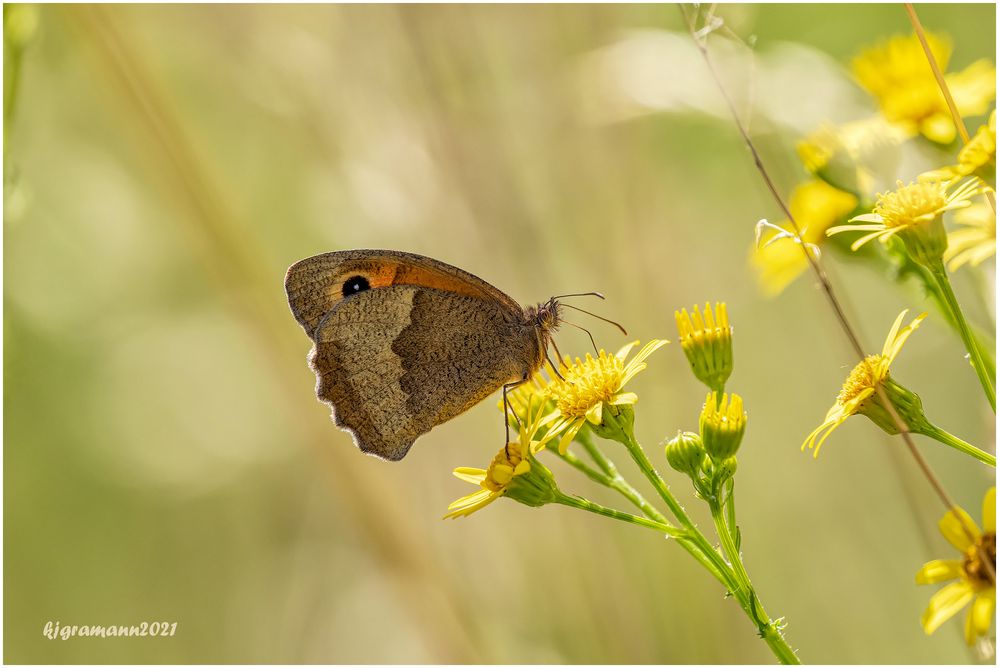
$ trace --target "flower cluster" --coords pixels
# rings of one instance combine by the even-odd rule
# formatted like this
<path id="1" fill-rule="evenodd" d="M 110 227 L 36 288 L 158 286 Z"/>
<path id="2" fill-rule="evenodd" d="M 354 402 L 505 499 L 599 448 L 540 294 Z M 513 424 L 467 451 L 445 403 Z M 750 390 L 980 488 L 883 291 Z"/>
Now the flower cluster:
<path id="1" fill-rule="evenodd" d="M 887 245 L 888 256 L 865 249 L 866 258 L 894 277 L 914 276 L 928 282 L 926 276 L 906 269 L 906 261 L 926 266 L 948 261 L 951 270 L 981 262 L 995 254 L 995 200 L 986 211 L 977 209 L 995 188 L 995 110 L 960 151 L 951 165 L 905 175 L 909 180 L 899 180 L 897 172 L 902 162 L 902 144 L 926 138 L 940 146 L 952 144 L 957 132 L 954 118 L 916 35 L 892 38 L 862 51 L 851 63 L 856 82 L 878 102 L 879 114 L 837 125 L 826 122 L 797 144 L 802 165 L 815 179 L 798 186 L 790 196 L 789 209 L 793 220 L 767 226 L 767 236 L 758 239 L 750 259 L 764 293 L 777 295 L 808 267 L 804 249 L 817 249 L 830 243 L 838 251 L 858 251 L 874 238 Z M 948 38 L 927 33 L 926 40 L 962 117 L 985 115 L 995 98 L 995 67 L 984 59 L 959 72 L 945 73 L 952 49 Z M 947 234 L 944 215 L 952 210 L 957 229 Z M 865 233 L 842 244 L 837 237 L 844 233 Z M 903 242 L 897 249 L 888 243 L 896 237 Z M 976 210 L 973 216 L 962 211 Z"/>
<path id="2" fill-rule="evenodd" d="M 510 418 L 517 424 L 519 438 L 499 451 L 487 469 L 461 467 L 454 470 L 454 476 L 478 486 L 482 489 L 451 503 L 447 517 L 468 516 L 504 495 L 527 505 L 536 506 L 553 502 L 559 493 L 551 471 L 539 462 L 535 456 L 551 441 L 559 437 L 559 452 L 564 454 L 573 440 L 584 426 L 600 427 L 615 408 L 629 406 L 637 402 L 637 394 L 622 390 L 634 376 L 647 367 L 645 359 L 668 341 L 652 340 L 628 361 L 628 355 L 638 342 L 629 343 L 612 356 L 601 350 L 595 358 L 588 354 L 584 359 L 564 360 L 560 371 L 552 381 L 546 382 L 537 375 L 509 393 L 508 398 L 514 413 Z"/>

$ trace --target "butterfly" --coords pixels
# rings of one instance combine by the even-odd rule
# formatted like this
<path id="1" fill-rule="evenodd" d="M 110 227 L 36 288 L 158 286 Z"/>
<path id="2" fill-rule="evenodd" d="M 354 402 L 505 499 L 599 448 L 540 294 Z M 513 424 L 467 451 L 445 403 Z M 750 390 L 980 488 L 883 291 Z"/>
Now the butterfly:
<path id="1" fill-rule="evenodd" d="M 298 261 L 288 269 L 284 285 L 292 313 L 314 344 L 308 360 L 317 377 L 316 396 L 331 407 L 335 424 L 350 433 L 360 450 L 387 460 L 402 460 L 418 437 L 474 406 L 502 387 L 506 406 L 506 393 L 535 374 L 548 357 L 548 347 L 562 319 L 559 297 L 525 308 L 491 284 L 456 267 L 428 257 L 392 250 L 347 250 L 321 254 Z"/>

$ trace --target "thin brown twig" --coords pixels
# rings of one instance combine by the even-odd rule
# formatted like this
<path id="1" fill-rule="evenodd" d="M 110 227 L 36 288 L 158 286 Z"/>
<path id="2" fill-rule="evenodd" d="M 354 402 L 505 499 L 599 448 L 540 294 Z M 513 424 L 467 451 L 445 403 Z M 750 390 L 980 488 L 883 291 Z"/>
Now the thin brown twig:
<path id="1" fill-rule="evenodd" d="M 941 69 L 928 43 L 925 31 L 912 4 L 904 3 L 905 8 L 916 35 L 920 43 L 938 86 L 946 102 L 954 124 L 964 144 L 969 144 L 971 138 Z M 986 190 L 985 196 L 994 214 L 996 211 L 996 202 L 992 192 Z"/>
<path id="2" fill-rule="evenodd" d="M 751 154 L 755 165 L 774 199 L 789 221 L 796 235 L 800 240 L 802 233 L 801 229 L 774 183 L 753 141 L 741 121 L 732 100 L 715 69 L 707 49 L 706 38 L 710 31 L 706 31 L 700 36 L 693 19 L 682 4 L 681 11 L 694 42 L 702 56 L 731 114 L 738 131 Z M 957 511 L 957 506 L 916 446 L 906 425 L 879 384 L 875 389 L 919 468 L 945 507 L 959 519 L 963 518 Z M 847 317 L 820 260 L 810 251 L 806 244 L 800 243 L 800 247 L 819 282 L 825 296 L 833 311 L 840 326 L 862 364 L 865 359 L 865 350 Z M 962 525 L 969 536 L 973 538 L 974 530 L 962 521 Z M 713 10 L 709 10 L 709 15 L 713 14 Z"/>
<path id="3" fill-rule="evenodd" d="M 964 144 L 970 142 L 970 136 L 944 78 L 944 76 L 930 47 L 923 27 L 911 3 L 904 3 L 905 8 L 916 35 L 922 47 L 933 74 L 948 106 L 958 132 Z"/>

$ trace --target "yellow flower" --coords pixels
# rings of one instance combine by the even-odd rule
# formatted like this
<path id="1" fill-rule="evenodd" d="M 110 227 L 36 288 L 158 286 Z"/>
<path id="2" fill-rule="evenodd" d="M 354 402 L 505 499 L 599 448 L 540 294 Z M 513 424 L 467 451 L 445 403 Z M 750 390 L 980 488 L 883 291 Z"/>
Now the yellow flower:
<path id="1" fill-rule="evenodd" d="M 940 259 L 947 247 L 947 239 L 942 220 L 943 213 L 950 210 L 971 206 L 970 197 L 978 193 L 979 186 L 972 178 L 948 194 L 949 182 L 927 180 L 905 185 L 899 180 L 897 190 L 879 194 L 873 213 L 856 216 L 850 222 L 859 221 L 868 224 L 831 227 L 827 232 L 829 236 L 844 232 L 864 231 L 869 232 L 852 243 L 851 247 L 854 251 L 875 238 L 884 243 L 898 233 L 915 261 L 926 264 Z"/>
<path id="2" fill-rule="evenodd" d="M 589 353 L 584 360 L 577 359 L 573 364 L 567 357 L 562 370 L 564 380 L 554 379 L 548 387 L 549 395 L 555 400 L 557 421 L 550 429 L 548 434 L 565 431 L 559 443 L 559 451 L 564 454 L 573 438 L 587 421 L 596 426 L 602 423 L 604 405 L 616 406 L 635 404 L 638 395 L 620 390 L 638 373 L 646 368 L 645 358 L 669 341 L 663 340 L 651 340 L 632 359 L 625 363 L 628 354 L 638 341 L 627 344 L 611 357 L 602 349 L 595 360 Z"/>
<path id="3" fill-rule="evenodd" d="M 711 389 L 721 390 L 733 370 L 732 329 L 728 321 L 726 303 L 716 303 L 714 314 L 709 303 L 705 303 L 704 318 L 695 304 L 692 315 L 685 309 L 680 312 L 675 310 L 675 317 L 680 337 L 681 346 L 691 366 L 694 375 Z M 715 317 L 717 313 L 717 323 Z"/>
<path id="4" fill-rule="evenodd" d="M 905 37 L 896 37 L 862 52 L 852 63 L 854 74 L 862 87 L 875 97 L 885 118 L 911 133 L 919 133 L 936 142 L 945 144 L 953 141 L 956 131 L 949 110 L 917 37 L 913 35 Z M 995 67 L 986 60 L 980 60 L 959 73 L 945 74 L 945 78 L 961 116 L 972 116 L 985 113 L 995 96 Z M 927 33 L 927 42 L 942 72 L 946 72 L 951 50 L 949 40 Z"/>
<path id="5" fill-rule="evenodd" d="M 519 416 L 528 415 L 535 415 L 539 412 L 549 412 L 544 410 L 552 402 L 547 392 L 548 383 L 542 374 L 537 373 L 528 380 L 510 391 L 507 395 L 511 410 L 515 415 L 506 415 L 512 425 L 520 422 Z M 497 406 L 501 411 L 505 408 L 502 396 L 497 402 Z"/>
<path id="6" fill-rule="evenodd" d="M 480 487 L 478 491 L 458 499 L 449 505 L 445 519 L 467 516 L 483 508 L 502 496 L 507 495 L 522 503 L 533 506 L 543 505 L 552 501 L 556 488 L 551 473 L 533 457 L 555 434 L 551 432 L 538 439 L 540 428 L 552 419 L 539 407 L 535 411 L 528 402 L 524 411 L 518 413 L 520 420 L 517 440 L 509 443 L 497 453 L 487 469 L 460 467 L 454 470 L 455 477 Z"/>
<path id="7" fill-rule="evenodd" d="M 737 394 L 719 394 L 715 392 L 708 392 L 699 420 L 700 434 L 704 449 L 712 459 L 719 462 L 735 456 L 737 452 L 746 429 L 747 415 L 744 410 L 742 397 Z"/>
<path id="8" fill-rule="evenodd" d="M 802 242 L 819 245 L 824 239 L 826 230 L 835 224 L 843 222 L 857 205 L 857 199 L 851 194 L 835 188 L 820 180 L 814 180 L 798 186 L 791 195 L 789 205 L 791 213 L 802 229 Z M 760 288 L 769 296 L 777 296 L 809 266 L 801 246 L 790 235 L 776 239 L 764 240 L 751 251 L 751 264 L 755 270 Z M 790 229 L 790 222 L 785 220 L 781 227 Z"/>
<path id="9" fill-rule="evenodd" d="M 838 125 L 825 123 L 797 144 L 798 155 L 807 170 L 832 186 L 851 193 L 866 193 L 874 190 L 877 175 L 896 172 L 900 154 L 899 148 L 908 135 L 896 125 L 889 123 L 880 114 L 871 117 Z"/>
<path id="10" fill-rule="evenodd" d="M 947 180 L 976 175 L 984 181 L 994 190 L 995 186 L 996 140 L 996 113 L 994 109 L 986 125 L 980 126 L 974 137 L 960 151 L 958 157 L 958 164 L 929 172 L 920 176 L 920 180 L 929 179 Z"/>
<path id="11" fill-rule="evenodd" d="M 916 584 L 934 584 L 948 580 L 958 580 L 941 589 L 933 595 L 921 619 L 921 624 L 928 635 L 970 603 L 964 627 L 965 641 L 971 646 L 979 636 L 987 635 L 991 626 L 995 609 L 995 566 L 996 562 L 995 487 L 991 487 L 985 495 L 982 507 L 983 531 L 979 528 L 963 509 L 950 510 L 939 522 L 940 533 L 962 554 L 960 559 L 934 560 L 925 564 L 916 575 Z"/>
<path id="12" fill-rule="evenodd" d="M 956 212 L 953 221 L 962 227 L 949 233 L 948 237 L 949 243 L 944 258 L 952 272 L 966 264 L 976 266 L 988 258 L 994 256 L 996 251 L 996 215 L 989 205 L 980 203 Z"/>
<path id="13" fill-rule="evenodd" d="M 915 318 L 908 326 L 900 329 L 901 323 L 908 311 L 904 309 L 896 319 L 886 339 L 881 354 L 868 356 L 853 369 L 843 385 L 835 403 L 828 412 L 822 424 L 810 433 L 803 443 L 802 448 L 814 448 L 814 457 L 818 456 L 821 446 L 833 431 L 851 416 L 865 410 L 865 404 L 875 393 L 877 387 L 888 379 L 890 366 L 899 353 L 906 340 L 920 324 L 927 314 L 923 313 Z"/>

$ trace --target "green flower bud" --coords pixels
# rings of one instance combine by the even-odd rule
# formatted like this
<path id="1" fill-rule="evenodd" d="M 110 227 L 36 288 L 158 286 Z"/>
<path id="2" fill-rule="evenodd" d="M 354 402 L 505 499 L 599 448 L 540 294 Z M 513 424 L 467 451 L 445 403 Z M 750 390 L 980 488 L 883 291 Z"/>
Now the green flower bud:
<path id="1" fill-rule="evenodd" d="M 674 470 L 695 478 L 700 471 L 703 462 L 706 457 L 706 453 L 699 435 L 691 432 L 682 432 L 678 431 L 677 435 L 666 443 L 665 452 L 667 461 Z"/>
<path id="2" fill-rule="evenodd" d="M 723 394 L 719 403 L 716 392 L 710 392 L 707 396 L 700 418 L 700 426 L 701 440 L 708 455 L 716 462 L 733 457 L 738 450 L 745 431 L 747 416 L 743 409 L 743 399 L 737 394 Z"/>
<path id="3" fill-rule="evenodd" d="M 720 490 L 723 484 L 735 475 L 737 468 L 737 459 L 733 456 L 716 463 L 712 482 L 715 489 Z"/>

